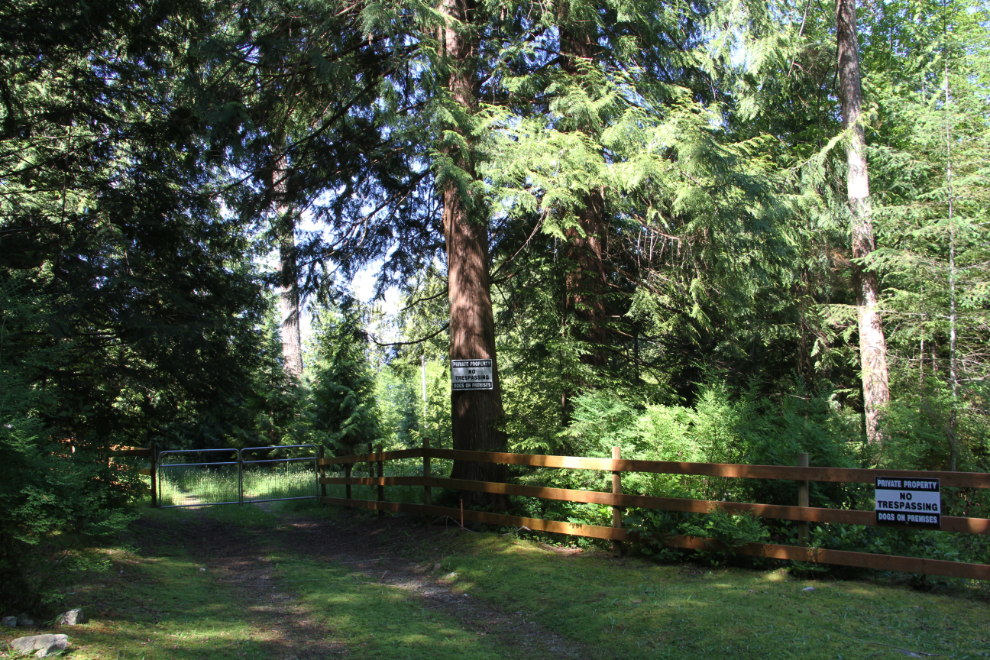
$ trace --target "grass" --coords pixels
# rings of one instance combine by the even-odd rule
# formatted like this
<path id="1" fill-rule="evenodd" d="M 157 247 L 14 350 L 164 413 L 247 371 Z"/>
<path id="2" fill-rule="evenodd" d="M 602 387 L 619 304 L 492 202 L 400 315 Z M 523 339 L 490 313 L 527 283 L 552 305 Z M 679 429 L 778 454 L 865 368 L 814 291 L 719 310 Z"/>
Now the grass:
<path id="1" fill-rule="evenodd" d="M 237 468 L 234 464 L 216 467 L 211 466 L 197 467 L 175 467 L 163 466 L 160 481 L 161 504 L 166 506 L 239 502 Z M 311 461 L 268 465 L 246 465 L 242 475 L 244 502 L 305 497 L 315 497 L 317 493 L 316 475 Z"/>
<path id="2" fill-rule="evenodd" d="M 264 466 L 249 466 L 245 468 L 243 475 L 244 498 L 246 502 L 255 500 L 285 498 L 313 497 L 317 495 L 316 473 L 311 462 L 297 462 L 295 463 L 283 463 L 271 468 Z"/>
<path id="3" fill-rule="evenodd" d="M 930 653 L 957 658 L 990 657 L 990 609 L 987 604 L 956 593 L 925 594 L 892 584 L 792 579 L 785 570 L 763 571 L 730 568 L 701 569 L 691 565 L 661 566 L 640 560 L 628 560 L 621 565 L 600 555 L 561 557 L 554 550 L 524 541 L 509 542 L 491 535 L 469 541 L 466 550 L 447 559 L 443 568 L 456 575 L 455 587 L 478 594 L 503 608 L 526 608 L 546 627 L 589 645 L 609 650 L 609 657 L 692 658 L 725 657 L 754 658 L 838 658 L 903 657 L 905 651 Z"/>
<path id="4" fill-rule="evenodd" d="M 162 525 L 153 552 L 121 547 L 103 549 L 110 570 L 83 576 L 70 597 L 72 604 L 83 605 L 92 618 L 89 623 L 66 630 L 72 642 L 71 657 L 81 660 L 111 659 L 202 658 L 232 659 L 251 658 L 329 657 L 344 652 L 363 658 L 408 658 L 412 660 L 441 660 L 448 657 L 487 660 L 513 657 L 459 625 L 455 617 L 425 611 L 416 600 L 380 584 L 368 583 L 363 573 L 345 565 L 328 565 L 297 554 L 277 544 L 267 549 L 263 560 L 273 568 L 265 580 L 286 593 L 292 609 L 276 626 L 257 612 L 265 603 L 230 588 L 197 555 L 195 538 L 190 536 L 190 517 L 199 514 L 245 530 L 262 530 L 267 538 L 278 531 L 281 512 L 305 508 L 295 503 L 284 503 L 271 512 L 253 506 L 210 509 L 208 515 L 197 511 L 147 511 L 144 516 Z M 18 635 L 2 634 L 6 641 Z"/>
<path id="5" fill-rule="evenodd" d="M 66 604 L 85 607 L 92 621 L 68 630 L 72 644 L 70 657 L 79 659 L 306 658 L 348 656 L 362 658 L 444 660 L 528 657 L 496 635 L 482 635 L 458 617 L 457 606 L 431 610 L 417 594 L 378 582 L 354 566 L 302 551 L 295 523 L 302 520 L 314 530 L 335 523 L 329 542 L 380 539 L 361 551 L 371 560 L 388 553 L 421 566 L 439 566 L 435 574 L 453 595 L 465 593 L 579 644 L 590 658 L 902 658 L 909 653 L 931 653 L 947 658 L 990 658 L 990 613 L 983 590 L 954 587 L 924 594 L 892 582 L 799 580 L 780 570 L 765 571 L 733 568 L 703 568 L 693 564 L 662 566 L 640 559 L 615 560 L 602 551 L 554 548 L 512 536 L 423 528 L 417 521 L 379 520 L 361 513 L 345 516 L 304 501 L 273 504 L 268 511 L 256 506 L 211 507 L 198 510 L 144 510 L 129 543 L 100 550 L 108 570 L 82 573 Z M 252 561 L 257 573 L 237 572 Z M 3 640 L 19 636 L 4 630 Z"/>

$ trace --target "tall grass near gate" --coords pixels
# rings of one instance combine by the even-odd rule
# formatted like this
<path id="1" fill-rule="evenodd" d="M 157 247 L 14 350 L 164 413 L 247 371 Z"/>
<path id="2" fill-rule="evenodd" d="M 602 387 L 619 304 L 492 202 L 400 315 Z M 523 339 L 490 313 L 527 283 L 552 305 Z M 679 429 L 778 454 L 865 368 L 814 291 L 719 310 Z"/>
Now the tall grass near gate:
<path id="1" fill-rule="evenodd" d="M 239 501 L 237 465 L 184 467 L 171 467 L 165 464 L 160 473 L 160 506 L 193 505 L 204 505 Z M 316 476 L 313 464 L 308 462 L 246 465 L 242 473 L 244 502 L 248 502 L 306 497 L 315 497 L 318 493 Z"/>
<path id="2" fill-rule="evenodd" d="M 194 467 L 173 467 L 163 465 L 159 475 L 160 496 L 159 500 L 160 506 L 169 506 L 205 504 L 216 504 L 224 502 L 238 502 L 237 465 Z"/>
<path id="3" fill-rule="evenodd" d="M 285 499 L 305 497 L 316 497 L 318 493 L 318 484 L 313 462 L 306 462 L 252 465 L 245 466 L 243 473 L 244 502 L 276 499 Z"/>
<path id="4" fill-rule="evenodd" d="M 160 506 L 211 504 L 238 502 L 237 465 L 183 467 L 164 464 L 160 473 Z M 245 464 L 242 475 L 244 502 L 255 502 L 268 500 L 315 497 L 319 491 L 313 464 L 307 460 L 293 463 Z M 418 459 L 389 461 L 385 467 L 385 476 L 422 476 L 422 461 Z M 422 489 L 397 486 L 386 486 L 387 501 L 422 503 Z M 354 485 L 351 494 L 356 499 L 377 499 L 377 487 Z M 375 469 L 366 463 L 354 464 L 352 475 L 357 477 L 375 476 Z M 449 474 L 451 461 L 436 459 L 433 466 L 433 474 Z M 344 486 L 327 485 L 327 496 L 344 498 Z M 327 470 L 327 476 L 343 476 L 343 471 Z"/>

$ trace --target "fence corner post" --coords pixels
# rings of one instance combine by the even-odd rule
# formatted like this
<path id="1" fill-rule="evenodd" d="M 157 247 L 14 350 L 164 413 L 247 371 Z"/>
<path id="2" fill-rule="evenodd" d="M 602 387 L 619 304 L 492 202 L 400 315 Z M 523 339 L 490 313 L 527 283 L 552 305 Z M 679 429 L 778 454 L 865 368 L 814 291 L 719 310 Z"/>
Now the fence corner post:
<path id="1" fill-rule="evenodd" d="M 353 464 L 351 463 L 344 464 L 345 476 L 349 481 L 352 475 Z M 345 486 L 345 499 L 349 500 L 352 499 L 352 484 L 348 481 Z"/>
<path id="2" fill-rule="evenodd" d="M 326 454 L 326 449 L 324 445 L 320 445 L 318 449 L 318 478 L 320 486 L 319 490 L 321 497 L 327 497 L 327 492 L 326 485 L 323 481 L 326 476 L 326 468 L 324 462 Z"/>
<path id="3" fill-rule="evenodd" d="M 151 500 L 151 504 L 153 508 L 157 508 L 158 504 L 157 481 L 157 466 L 156 443 L 152 440 L 149 445 L 150 458 L 149 456 L 150 474 Z"/>
<path id="4" fill-rule="evenodd" d="M 243 469 L 243 458 L 241 449 L 236 449 L 237 463 L 238 485 L 238 502 L 241 507 L 244 503 L 244 492 Z"/>
<path id="5" fill-rule="evenodd" d="M 810 507 L 809 481 L 805 480 L 798 481 L 798 507 Z M 808 547 L 809 529 L 808 522 L 804 521 L 799 521 L 798 526 L 799 547 Z M 809 455 L 806 451 L 798 454 L 798 467 L 809 467 Z"/>
<path id="6" fill-rule="evenodd" d="M 432 490 L 430 485 L 431 473 L 430 440 L 425 436 L 423 439 L 423 470 L 424 484 L 423 501 L 426 517 L 427 524 L 429 524 L 429 512 L 425 510 L 432 506 Z"/>
<path id="7" fill-rule="evenodd" d="M 377 498 L 379 503 L 384 503 L 385 499 L 384 474 L 384 460 L 382 459 L 383 447 L 380 443 L 376 448 L 377 454 L 376 467 L 377 477 L 379 481 L 377 491 Z M 383 508 L 378 508 L 378 518 L 384 517 L 385 512 Z"/>
<path id="8" fill-rule="evenodd" d="M 612 495 L 621 495 L 621 472 L 617 471 L 613 471 L 612 476 Z M 612 510 L 613 515 L 612 526 L 615 529 L 622 529 L 621 507 L 613 505 Z M 621 557 L 623 553 L 623 548 L 621 540 L 613 540 L 613 551 L 615 555 Z M 617 460 L 621 458 L 621 448 L 616 446 L 612 450 L 612 456 L 613 460 Z"/>

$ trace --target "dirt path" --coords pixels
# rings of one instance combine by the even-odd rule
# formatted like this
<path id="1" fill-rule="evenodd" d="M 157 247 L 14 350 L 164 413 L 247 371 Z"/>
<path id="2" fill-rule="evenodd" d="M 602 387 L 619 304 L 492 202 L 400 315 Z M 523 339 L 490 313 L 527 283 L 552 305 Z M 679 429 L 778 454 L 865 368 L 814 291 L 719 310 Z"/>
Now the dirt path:
<path id="1" fill-rule="evenodd" d="M 409 599 L 415 599 L 420 607 L 448 616 L 460 623 L 461 629 L 475 635 L 492 635 L 493 646 L 500 647 L 507 658 L 592 658 L 592 654 L 575 642 L 562 637 L 529 620 L 525 611 L 503 612 L 470 595 L 453 592 L 446 583 L 440 567 L 443 557 L 460 530 L 424 529 L 423 523 L 400 519 L 375 520 L 362 516 L 346 517 L 336 521 L 301 517 L 285 518 L 276 529 L 255 529 L 220 523 L 198 511 L 190 509 L 182 546 L 208 569 L 224 590 L 229 590 L 231 601 L 243 603 L 245 615 L 257 632 L 256 636 L 284 652 L 283 660 L 302 660 L 360 654 L 320 623 L 326 617 L 299 604 L 291 588 L 279 578 L 270 556 L 280 552 L 307 556 L 310 561 L 339 564 L 364 575 L 367 581 L 399 590 Z M 410 561 L 408 550 L 415 538 L 421 561 Z"/>
<path id="2" fill-rule="evenodd" d="M 300 552 L 305 552 L 324 561 L 347 563 L 362 571 L 369 579 L 399 589 L 420 600 L 423 607 L 443 613 L 459 620 L 462 627 L 479 635 L 492 635 L 517 658 L 591 658 L 592 654 L 572 640 L 567 639 L 527 619 L 527 611 L 505 612 L 467 594 L 453 592 L 446 583 L 441 568 L 443 555 L 456 534 L 469 533 L 452 528 L 437 527 L 425 530 L 422 524 L 409 519 L 387 519 L 373 522 L 361 516 L 338 521 L 288 520 L 285 531 L 285 541 Z M 404 549 L 413 539 L 422 548 L 432 546 L 432 556 L 424 561 L 411 561 Z"/>

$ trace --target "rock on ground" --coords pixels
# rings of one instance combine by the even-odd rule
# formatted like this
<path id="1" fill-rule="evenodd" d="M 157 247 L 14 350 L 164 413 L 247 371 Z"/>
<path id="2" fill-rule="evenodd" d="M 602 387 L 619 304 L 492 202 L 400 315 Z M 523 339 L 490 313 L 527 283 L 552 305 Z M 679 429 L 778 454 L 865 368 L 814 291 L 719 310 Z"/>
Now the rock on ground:
<path id="1" fill-rule="evenodd" d="M 59 616 L 56 621 L 56 625 L 62 626 L 65 625 L 72 626 L 84 623 L 86 619 L 82 609 L 78 608 L 67 611 Z"/>
<path id="2" fill-rule="evenodd" d="M 10 642 L 10 646 L 16 651 L 25 655 L 32 653 L 39 658 L 45 658 L 57 652 L 65 650 L 68 645 L 68 637 L 63 634 L 46 634 L 19 638 Z"/>
<path id="3" fill-rule="evenodd" d="M 17 623 L 17 616 L 7 616 L 0 619 L 0 625 L 7 627 L 16 627 Z"/>
<path id="4" fill-rule="evenodd" d="M 24 613 L 17 616 L 17 624 L 23 627 L 30 627 L 34 626 L 34 620 L 30 618 L 30 616 Z"/>

